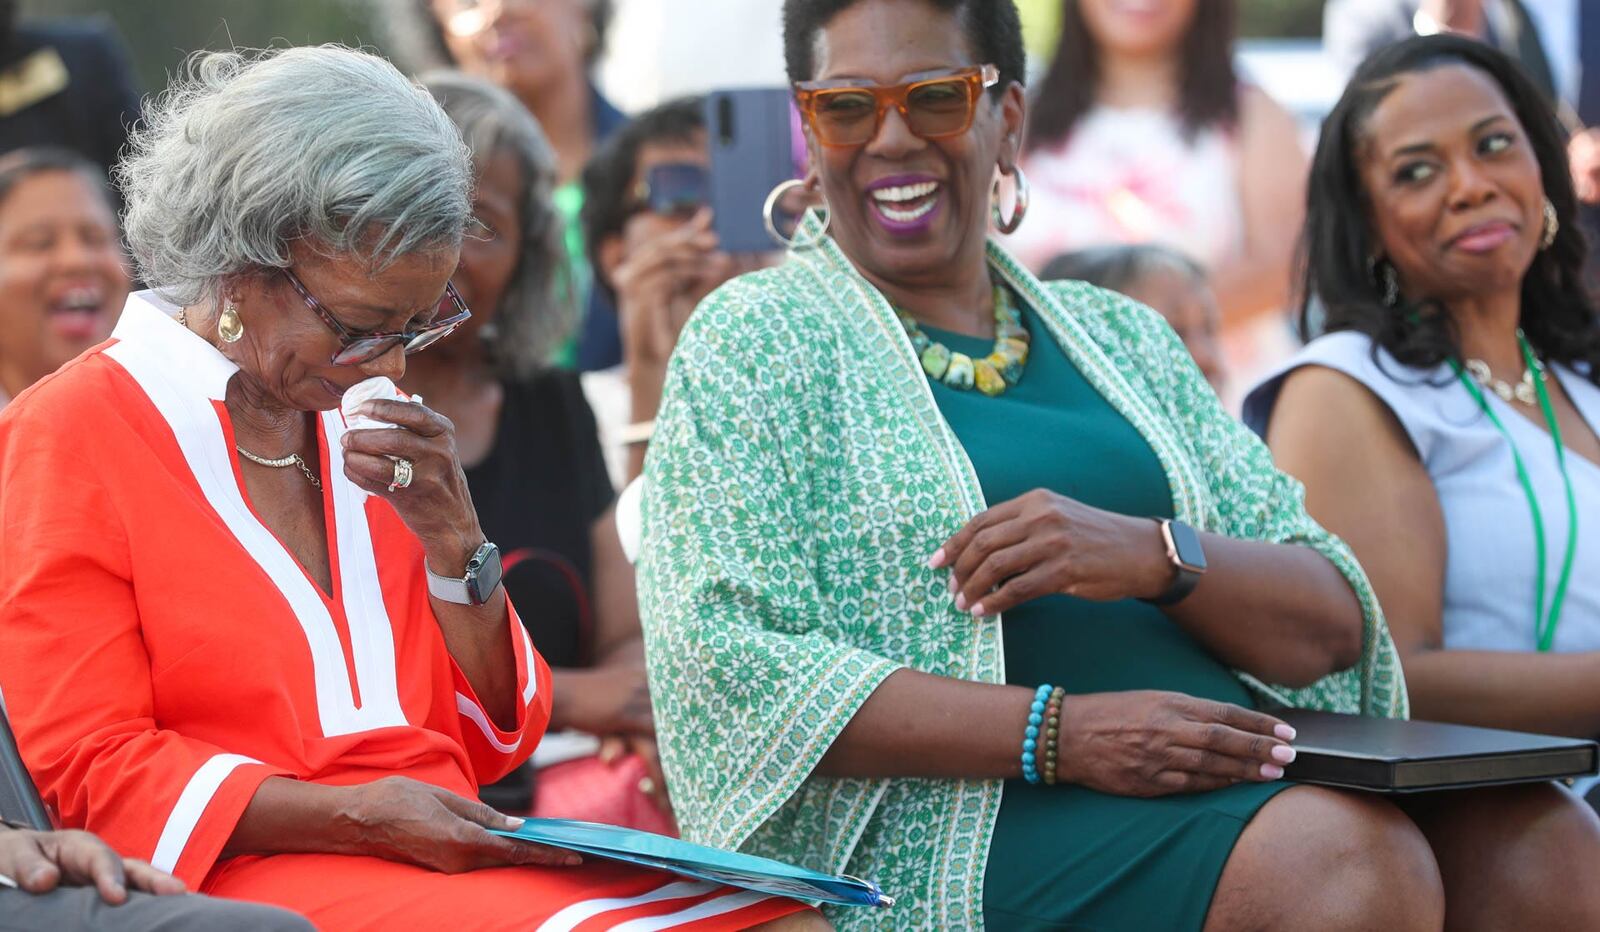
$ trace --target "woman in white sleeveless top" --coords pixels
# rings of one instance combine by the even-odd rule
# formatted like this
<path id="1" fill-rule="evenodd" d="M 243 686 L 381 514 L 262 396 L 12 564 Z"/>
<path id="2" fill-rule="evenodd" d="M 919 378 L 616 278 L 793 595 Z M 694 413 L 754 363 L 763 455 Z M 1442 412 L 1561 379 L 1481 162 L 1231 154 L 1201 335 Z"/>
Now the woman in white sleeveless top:
<path id="1" fill-rule="evenodd" d="M 1350 544 L 1372 579 L 1402 655 L 1414 716 L 1586 738 L 1600 735 L 1600 373 L 1600 316 L 1580 285 L 1584 250 L 1560 127 L 1528 80 L 1500 53 L 1461 38 L 1436 36 L 1409 40 L 1376 53 L 1358 71 L 1327 123 L 1313 166 L 1308 216 L 1308 292 L 1322 298 L 1327 332 L 1246 400 L 1246 418 L 1267 437 L 1281 468 L 1303 479 L 1312 515 Z"/>
<path id="2" fill-rule="evenodd" d="M 1061 253 L 1099 245 L 1155 243 L 1178 249 L 1208 269 L 1223 315 L 1225 349 L 1236 372 L 1261 372 L 1264 358 L 1275 362 L 1292 346 L 1278 311 L 1286 306 L 1293 245 L 1300 219 L 1306 160 L 1292 116 L 1257 87 L 1240 83 L 1233 68 L 1235 0 L 1171 0 L 1139 8 L 1109 0 L 1067 0 L 1063 5 L 1063 31 L 1053 62 L 1036 92 L 1022 166 L 1031 188 L 1030 222 L 1007 240 L 1009 248 L 1036 271 Z"/>

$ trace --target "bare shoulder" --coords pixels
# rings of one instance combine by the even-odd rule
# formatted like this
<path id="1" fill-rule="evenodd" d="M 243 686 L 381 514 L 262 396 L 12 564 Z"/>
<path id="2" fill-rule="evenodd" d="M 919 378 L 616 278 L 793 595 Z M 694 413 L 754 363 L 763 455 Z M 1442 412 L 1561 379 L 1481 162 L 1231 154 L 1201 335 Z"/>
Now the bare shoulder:
<path id="1" fill-rule="evenodd" d="M 1396 415 L 1378 395 L 1355 378 L 1325 365 L 1307 364 L 1286 375 L 1274 407 L 1267 435 L 1268 443 L 1280 462 L 1311 458 L 1343 461 L 1352 456 L 1420 465 L 1419 455 Z"/>

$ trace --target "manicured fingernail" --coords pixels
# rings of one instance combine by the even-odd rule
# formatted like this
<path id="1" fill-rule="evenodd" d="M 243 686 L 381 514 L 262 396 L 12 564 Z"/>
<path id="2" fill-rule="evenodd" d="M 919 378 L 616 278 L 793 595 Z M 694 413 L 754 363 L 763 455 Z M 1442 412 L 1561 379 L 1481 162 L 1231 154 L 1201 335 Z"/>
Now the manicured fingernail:
<path id="1" fill-rule="evenodd" d="M 981 618 L 986 616 L 987 612 L 982 602 L 978 602 L 972 606 L 971 613 L 974 617 Z"/>
<path id="2" fill-rule="evenodd" d="M 950 593 L 954 595 L 958 593 L 960 588 L 957 580 L 952 574 L 948 581 L 947 587 Z"/>
<path id="3" fill-rule="evenodd" d="M 957 593 L 955 601 L 956 608 L 960 611 L 964 611 L 967 610 L 967 601 L 964 593 Z"/>
<path id="4" fill-rule="evenodd" d="M 1296 730 L 1292 727 L 1286 724 L 1279 724 L 1275 726 L 1274 732 L 1275 736 L 1282 740 L 1289 741 L 1294 740 L 1297 734 Z"/>
<path id="5" fill-rule="evenodd" d="M 526 820 L 522 818 L 506 816 L 505 819 L 505 825 L 508 830 L 518 830 L 524 825 Z"/>
<path id="6" fill-rule="evenodd" d="M 928 559 L 926 565 L 930 568 L 936 569 L 943 566 L 946 558 L 945 550 L 941 547 L 932 554 Z"/>
<path id="7" fill-rule="evenodd" d="M 1268 780 L 1274 780 L 1281 779 L 1285 773 L 1282 767 L 1272 764 L 1262 764 L 1260 768 L 1260 773 L 1262 777 Z"/>
<path id="8" fill-rule="evenodd" d="M 1295 749 L 1286 745 L 1279 745 L 1274 747 L 1271 752 L 1272 758 L 1282 764 L 1288 764 L 1295 760 L 1297 755 Z"/>

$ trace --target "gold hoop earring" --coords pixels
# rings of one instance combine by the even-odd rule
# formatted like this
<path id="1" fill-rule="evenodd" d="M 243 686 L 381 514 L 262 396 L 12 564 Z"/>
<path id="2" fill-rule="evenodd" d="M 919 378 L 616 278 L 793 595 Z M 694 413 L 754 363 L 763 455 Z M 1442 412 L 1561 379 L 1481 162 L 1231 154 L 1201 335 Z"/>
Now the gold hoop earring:
<path id="1" fill-rule="evenodd" d="M 244 335 L 244 325 L 233 302 L 225 299 L 223 309 L 218 319 L 218 334 L 223 341 L 230 344 L 238 342 Z"/>
<path id="2" fill-rule="evenodd" d="M 1003 235 L 1009 235 L 1019 228 L 1026 214 L 1029 201 L 1029 187 L 1025 175 L 1019 165 L 1012 168 L 1015 189 L 1012 214 L 1008 219 L 1002 213 L 1000 187 L 1004 172 L 996 176 L 991 193 L 991 215 L 996 230 Z"/>
<path id="3" fill-rule="evenodd" d="M 791 250 L 802 250 L 815 247 L 824 239 L 831 224 L 831 211 L 824 207 L 817 211 L 822 217 L 821 226 L 813 236 L 802 240 L 798 237 L 786 237 L 779 231 L 774 218 L 778 203 L 790 190 L 806 187 L 806 182 L 799 179 L 790 179 L 774 187 L 767 197 L 763 206 L 763 221 L 768 234 L 780 248 Z M 805 221 L 803 214 L 796 228 L 797 232 Z"/>
<path id="4" fill-rule="evenodd" d="M 1560 229 L 1560 222 L 1555 207 L 1547 196 L 1543 204 L 1543 233 L 1540 250 L 1547 250 L 1554 244 Z"/>

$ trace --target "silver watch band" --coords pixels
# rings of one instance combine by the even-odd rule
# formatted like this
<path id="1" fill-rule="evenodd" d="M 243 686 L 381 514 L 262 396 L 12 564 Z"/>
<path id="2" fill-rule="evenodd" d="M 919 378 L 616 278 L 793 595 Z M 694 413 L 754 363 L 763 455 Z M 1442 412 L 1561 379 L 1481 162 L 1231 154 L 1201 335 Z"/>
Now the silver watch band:
<path id="1" fill-rule="evenodd" d="M 429 591 L 432 596 L 453 604 L 468 605 L 473 604 L 465 578 L 444 577 L 434 573 L 425 563 Z"/>

